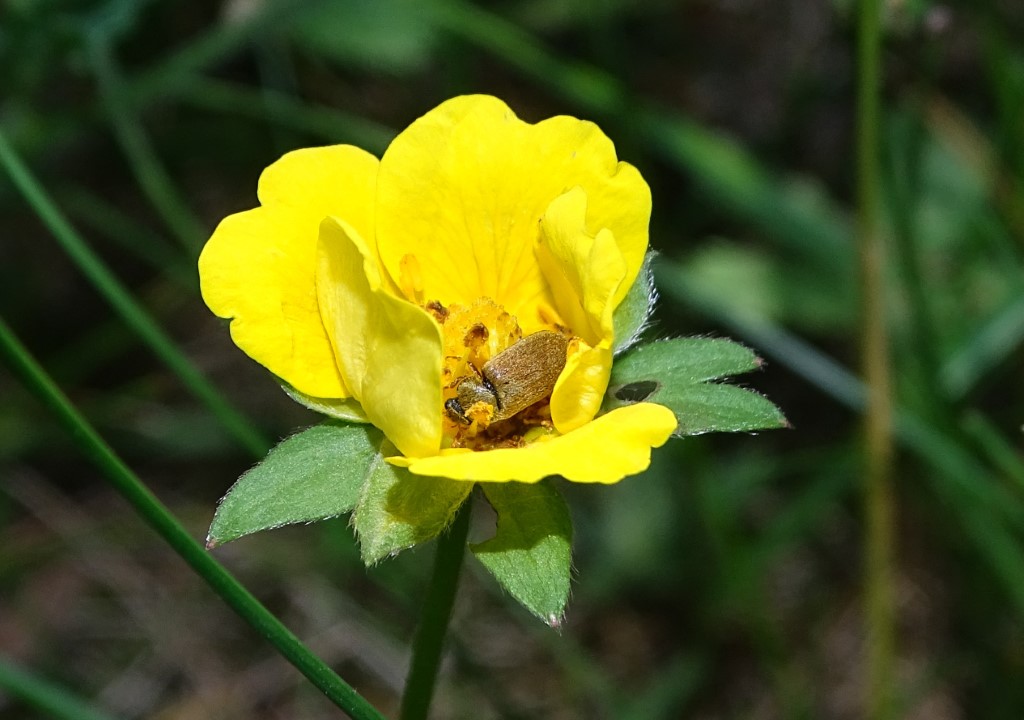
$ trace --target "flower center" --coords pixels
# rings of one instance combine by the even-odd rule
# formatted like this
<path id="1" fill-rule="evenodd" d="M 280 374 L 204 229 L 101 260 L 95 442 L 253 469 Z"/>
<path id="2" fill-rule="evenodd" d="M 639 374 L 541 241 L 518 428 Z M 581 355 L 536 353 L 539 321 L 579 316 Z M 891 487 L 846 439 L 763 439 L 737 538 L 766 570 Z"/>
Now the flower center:
<path id="1" fill-rule="evenodd" d="M 549 406 L 551 390 L 564 364 L 569 338 L 563 332 L 542 331 L 531 336 L 525 341 L 516 317 L 488 297 L 481 297 L 468 305 L 452 304 L 446 308 L 436 301 L 424 305 L 442 327 L 443 350 L 442 383 L 444 406 L 442 413 L 445 446 L 480 450 L 523 446 L 536 435 L 545 434 L 553 430 Z"/>

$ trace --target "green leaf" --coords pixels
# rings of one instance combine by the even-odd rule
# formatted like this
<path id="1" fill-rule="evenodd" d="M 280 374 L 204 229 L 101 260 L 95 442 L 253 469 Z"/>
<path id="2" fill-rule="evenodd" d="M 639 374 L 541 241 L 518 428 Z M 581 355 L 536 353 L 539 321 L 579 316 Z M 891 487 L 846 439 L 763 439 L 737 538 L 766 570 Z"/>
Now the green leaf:
<path id="1" fill-rule="evenodd" d="M 652 277 L 651 266 L 655 253 L 650 251 L 646 256 L 641 270 L 626 296 L 613 313 L 613 324 L 615 335 L 613 350 L 616 355 L 635 344 L 646 327 L 657 296 Z"/>
<path id="2" fill-rule="evenodd" d="M 482 543 L 471 545 L 472 552 L 506 590 L 527 609 L 553 627 L 560 625 L 568 598 L 571 575 L 571 549 L 572 523 L 566 503 L 555 487 L 548 482 L 526 484 L 514 483 L 482 483 L 481 488 L 498 515 L 497 530 L 493 538 Z"/>
<path id="3" fill-rule="evenodd" d="M 718 338 L 681 338 L 647 344 L 617 360 L 613 369 L 622 373 L 641 374 L 647 369 L 652 376 L 662 372 L 670 372 L 676 381 L 689 384 L 718 379 L 759 369 L 763 363 L 752 350 L 731 340 Z"/>
<path id="4" fill-rule="evenodd" d="M 382 433 L 370 427 L 329 421 L 291 436 L 274 447 L 263 461 L 242 476 L 231 488 L 220 503 L 209 531 L 207 545 L 213 547 L 257 531 L 279 527 L 288 524 L 321 520 L 348 512 L 354 507 L 368 470 L 382 440 Z"/>
<path id="5" fill-rule="evenodd" d="M 400 551 L 433 538 L 442 532 L 454 518 L 455 514 L 472 490 L 475 483 L 415 475 L 405 469 L 388 464 L 381 454 L 374 459 L 351 521 L 359 538 L 362 560 L 368 566 Z"/>
<path id="6" fill-rule="evenodd" d="M 752 391 L 733 386 L 707 382 L 760 368 L 761 361 L 752 351 L 732 341 L 723 339 L 689 338 L 657 342 L 635 348 L 615 362 L 604 404 L 605 411 L 637 402 L 648 401 L 663 405 L 674 411 L 679 423 L 676 434 L 691 435 L 713 432 L 748 431 L 785 427 L 789 424 L 779 409 L 764 397 Z"/>
<path id="7" fill-rule="evenodd" d="M 281 386 L 285 393 L 293 400 L 309 409 L 329 417 L 347 422 L 362 423 L 368 423 L 369 421 L 359 402 L 353 398 L 337 399 L 320 398 L 308 395 L 297 390 L 289 384 L 282 381 Z"/>
<path id="8" fill-rule="evenodd" d="M 712 432 L 726 432 L 749 431 L 787 427 L 788 423 L 779 409 L 770 401 L 758 393 L 729 385 L 703 383 L 663 393 L 651 400 L 668 407 L 676 413 L 679 423 L 676 433 L 680 435 L 694 435 Z"/>

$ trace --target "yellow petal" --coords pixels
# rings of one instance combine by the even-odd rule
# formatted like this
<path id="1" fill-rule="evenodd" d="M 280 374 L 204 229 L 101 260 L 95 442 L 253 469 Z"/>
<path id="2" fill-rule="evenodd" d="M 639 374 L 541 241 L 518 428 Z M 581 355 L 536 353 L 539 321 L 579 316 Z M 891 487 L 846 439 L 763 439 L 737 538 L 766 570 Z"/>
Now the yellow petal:
<path id="1" fill-rule="evenodd" d="M 551 202 L 540 222 L 541 232 L 536 248 L 538 264 L 552 289 L 553 304 L 575 333 L 592 345 L 613 339 L 612 318 L 618 292 L 627 275 L 627 264 L 610 230 L 602 227 L 595 237 L 586 230 L 587 194 L 579 187 L 575 187 Z"/>
<path id="2" fill-rule="evenodd" d="M 374 253 L 354 228 L 338 218 L 326 218 L 320 226 L 316 283 L 320 308 L 345 383 L 372 424 L 380 428 L 403 454 L 416 456 L 436 453 L 440 445 L 442 401 L 441 388 L 441 332 L 434 320 L 421 307 L 394 296 L 386 289 Z"/>
<path id="3" fill-rule="evenodd" d="M 650 206 L 650 191 L 636 169 L 618 161 L 611 141 L 593 124 L 562 115 L 533 125 L 520 121 L 504 103 L 490 96 L 465 96 L 450 100 L 423 116 L 397 137 L 382 158 L 378 185 L 377 240 L 382 261 L 392 277 L 398 277 L 403 256 L 416 255 L 427 299 L 468 304 L 482 295 L 493 299 L 517 315 L 527 333 L 540 328 L 540 307 L 546 296 L 547 286 L 533 254 L 539 222 L 552 200 L 578 184 L 590 199 L 586 220 L 588 228 L 609 228 L 627 262 L 627 287 L 640 269 L 646 248 Z"/>
<path id="4" fill-rule="evenodd" d="M 361 232 L 372 233 L 374 196 L 378 162 L 372 155 L 350 145 L 299 150 L 286 155 L 262 172 L 258 195 L 264 206 L 230 216 L 220 223 L 200 256 L 199 269 L 203 298 L 215 315 L 232 319 L 231 336 L 240 349 L 301 392 L 319 398 L 344 398 L 350 395 L 335 364 L 333 352 L 318 310 L 315 282 L 317 240 L 320 221 L 327 215 L 340 215 Z"/>
<path id="5" fill-rule="evenodd" d="M 407 467 L 416 474 L 471 481 L 509 481 L 536 482 L 548 476 L 559 475 L 576 482 L 614 483 L 626 476 L 641 472 L 649 466 L 651 449 L 665 443 L 677 426 L 674 414 L 665 407 L 650 403 L 639 403 L 617 409 L 568 434 L 545 441 L 538 441 L 523 448 L 477 451 L 448 449 L 436 456 L 419 458 L 401 457 L 387 458 L 388 462 Z"/>
<path id="6" fill-rule="evenodd" d="M 591 421 L 599 410 L 610 378 L 613 360 L 613 354 L 609 342 L 601 342 L 596 348 L 585 347 L 579 352 L 569 357 L 565 367 L 557 380 L 551 396 L 550 406 L 552 421 L 559 432 L 565 434 L 573 431 Z"/>
<path id="7" fill-rule="evenodd" d="M 552 301 L 556 309 L 576 334 L 584 339 L 588 345 L 570 357 L 553 390 L 551 401 L 552 420 L 560 433 L 568 433 L 590 421 L 600 408 L 612 368 L 613 316 L 615 298 L 627 272 L 626 263 L 610 231 L 602 229 L 593 237 L 586 230 L 587 195 L 577 186 L 553 201 L 541 221 L 541 234 L 536 250 L 538 262 L 552 290 Z"/>

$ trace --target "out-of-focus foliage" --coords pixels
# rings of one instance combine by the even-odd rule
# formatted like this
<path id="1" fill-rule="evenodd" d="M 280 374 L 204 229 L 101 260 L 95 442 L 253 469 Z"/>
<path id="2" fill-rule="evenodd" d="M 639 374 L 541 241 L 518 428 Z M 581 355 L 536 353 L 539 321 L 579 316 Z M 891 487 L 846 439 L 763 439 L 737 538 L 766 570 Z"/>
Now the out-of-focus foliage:
<path id="1" fill-rule="evenodd" d="M 596 120 L 652 185 L 654 273 L 662 298 L 646 338 L 728 334 L 756 349 L 768 366 L 742 381 L 782 406 L 795 429 L 753 437 L 705 436 L 670 443 L 647 474 L 604 489 L 564 487 L 575 522 L 574 557 L 580 579 L 560 635 L 540 628 L 481 572 L 464 578 L 453 627 L 453 659 L 439 690 L 437 717 L 859 717 L 863 697 L 862 545 L 856 266 L 852 239 L 854 3 L 622 0 L 382 1 L 12 0 L 0 8 L 0 128 L 84 238 L 191 359 L 264 434 L 278 438 L 318 421 L 236 350 L 199 299 L 193 259 L 217 218 L 251 206 L 260 169 L 293 147 L 348 141 L 380 153 L 397 129 L 450 95 L 496 93 L 530 121 L 562 112 Z M 1024 708 L 1020 646 L 1024 633 L 1024 385 L 1024 6 L 1011 0 L 941 3 L 921 1 L 886 5 L 882 164 L 889 316 L 897 402 L 897 531 L 898 693 L 905 718 L 1019 718 Z M 113 497 L 35 402 L 0 370 L 0 652 L 121 717 L 331 717 L 333 710 L 224 609 Z M 110 441 L 201 538 L 218 496 L 255 460 L 108 306 L 0 172 L 0 312 Z M 385 713 L 394 707 L 430 556 L 417 550 L 365 572 L 348 528 L 334 521 L 243 539 L 215 552 Z M 0 696 L 0 719 L 25 717 L 25 706 Z M 494 532 L 479 515 L 474 542 Z"/>

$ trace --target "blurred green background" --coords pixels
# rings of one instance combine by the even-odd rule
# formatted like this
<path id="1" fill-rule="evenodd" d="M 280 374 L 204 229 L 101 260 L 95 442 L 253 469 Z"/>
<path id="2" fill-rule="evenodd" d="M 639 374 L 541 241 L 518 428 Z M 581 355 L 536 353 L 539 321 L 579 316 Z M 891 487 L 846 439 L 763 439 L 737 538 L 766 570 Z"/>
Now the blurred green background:
<path id="1" fill-rule="evenodd" d="M 355 0 L 334 2 L 6 0 L 0 7 L 0 127 L 4 136 L 113 276 L 174 341 L 160 353 L 113 307 L 83 271 L 99 272 L 79 248 L 63 245 L 0 170 L 0 313 L 125 459 L 200 539 L 224 490 L 255 460 L 260 438 L 186 377 L 167 353 L 182 352 L 268 442 L 318 419 L 286 398 L 267 373 L 243 356 L 199 299 L 194 258 L 221 217 L 253 206 L 259 171 L 291 148 L 344 141 L 380 153 L 396 131 L 449 96 L 473 92 L 496 93 L 528 121 L 564 113 L 596 121 L 652 185 L 652 237 L 661 302 L 650 336 L 729 335 L 754 347 L 768 360 L 764 372 L 742 379 L 785 409 L 795 429 L 752 436 L 709 436 L 673 442 L 657 454 L 650 472 L 609 487 L 565 487 L 576 523 L 574 596 L 561 634 L 549 630 L 503 595 L 472 559 L 463 578 L 436 707 L 437 718 L 861 718 L 864 710 L 865 657 L 859 316 L 853 224 L 855 3 L 805 0 Z M 894 471 L 896 660 L 892 677 L 901 718 L 939 719 L 1024 717 L 1024 394 L 1020 370 L 1024 350 L 1024 5 L 1016 0 L 940 3 L 895 0 L 885 4 L 881 186 L 898 452 Z M 327 718 L 339 713 L 234 615 L 130 512 L 38 403 L 0 366 L 0 654 L 122 718 Z M 365 572 L 344 519 L 253 536 L 217 550 L 217 556 L 345 677 L 386 713 L 395 709 L 431 556 L 428 545 Z M 42 716 L 0 693 L 2 720 Z"/>

